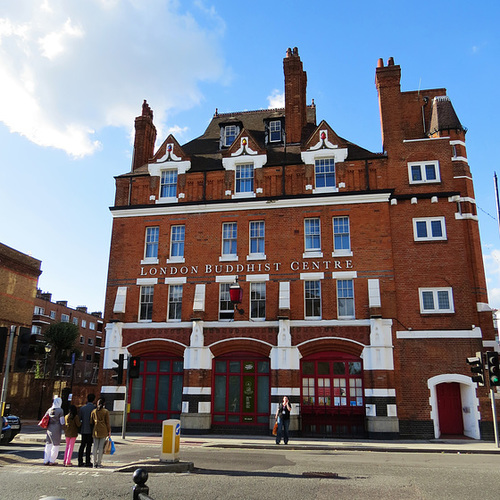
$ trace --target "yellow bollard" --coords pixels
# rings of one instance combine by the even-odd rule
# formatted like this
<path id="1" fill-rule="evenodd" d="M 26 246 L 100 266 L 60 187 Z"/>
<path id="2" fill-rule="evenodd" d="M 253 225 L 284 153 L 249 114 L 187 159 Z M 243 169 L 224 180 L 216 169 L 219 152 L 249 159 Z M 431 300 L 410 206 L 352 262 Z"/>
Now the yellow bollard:
<path id="1" fill-rule="evenodd" d="M 160 456 L 160 461 L 165 462 L 178 462 L 180 458 L 178 458 L 180 446 L 180 420 L 172 419 L 164 420 L 162 424 L 162 448 Z"/>

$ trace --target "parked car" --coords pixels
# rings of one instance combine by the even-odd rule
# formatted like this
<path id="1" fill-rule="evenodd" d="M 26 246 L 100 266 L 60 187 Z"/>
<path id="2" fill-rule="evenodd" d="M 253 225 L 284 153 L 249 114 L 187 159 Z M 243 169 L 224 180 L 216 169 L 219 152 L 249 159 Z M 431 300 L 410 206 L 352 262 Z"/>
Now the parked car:
<path id="1" fill-rule="evenodd" d="M 19 417 L 12 415 L 2 416 L 2 429 L 1 433 L 0 442 L 2 444 L 10 443 L 14 438 L 21 430 L 22 425 Z"/>

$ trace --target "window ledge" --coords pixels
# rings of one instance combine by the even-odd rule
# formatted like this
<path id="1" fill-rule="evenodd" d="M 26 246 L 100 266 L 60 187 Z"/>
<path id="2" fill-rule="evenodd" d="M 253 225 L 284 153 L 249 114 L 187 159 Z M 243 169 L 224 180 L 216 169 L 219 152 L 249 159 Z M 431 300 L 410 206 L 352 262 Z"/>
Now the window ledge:
<path id="1" fill-rule="evenodd" d="M 247 261 L 260 260 L 266 260 L 267 256 L 264 254 L 250 254 L 246 256 Z"/>
<path id="2" fill-rule="evenodd" d="M 183 257 L 173 257 L 166 260 L 166 261 L 168 264 L 173 263 L 183 263 L 185 262 L 185 258 Z"/>
<path id="3" fill-rule="evenodd" d="M 309 252 L 307 251 L 303 253 L 303 258 L 322 258 L 323 256 L 323 252 L 319 251 L 311 251 Z"/>
<path id="4" fill-rule="evenodd" d="M 330 193 L 338 192 L 340 190 L 336 187 L 322 187 L 318 188 L 315 188 L 312 190 L 313 194 Z"/>
<path id="5" fill-rule="evenodd" d="M 140 261 L 141 265 L 147 265 L 151 264 L 155 265 L 159 263 L 159 259 L 156 257 L 149 257 L 151 258 L 146 258 Z"/>
<path id="6" fill-rule="evenodd" d="M 353 256 L 353 252 L 349 250 L 338 250 L 340 251 L 336 251 L 332 252 L 332 257 L 351 257 Z"/>
<path id="7" fill-rule="evenodd" d="M 165 203 L 176 203 L 178 202 L 178 198 L 176 197 L 166 197 L 164 198 L 160 198 L 156 200 L 156 204 Z"/>
<path id="8" fill-rule="evenodd" d="M 232 199 L 250 198 L 254 198 L 256 197 L 256 193 L 254 192 L 242 192 L 240 193 L 235 193 L 232 195 Z"/>
<path id="9" fill-rule="evenodd" d="M 222 262 L 237 262 L 238 260 L 238 256 L 236 255 L 223 255 L 219 257 L 219 261 Z"/>

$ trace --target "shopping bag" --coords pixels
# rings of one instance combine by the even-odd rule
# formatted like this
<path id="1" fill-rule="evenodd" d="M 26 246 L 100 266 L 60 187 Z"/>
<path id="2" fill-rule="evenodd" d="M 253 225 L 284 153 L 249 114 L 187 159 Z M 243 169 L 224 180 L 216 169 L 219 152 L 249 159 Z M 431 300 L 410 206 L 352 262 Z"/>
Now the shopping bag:
<path id="1" fill-rule="evenodd" d="M 115 449 L 114 441 L 110 439 L 111 446 L 110 453 L 112 455 L 114 454 L 116 450 Z"/>
<path id="2" fill-rule="evenodd" d="M 272 432 L 272 434 L 276 436 L 277 434 L 278 429 L 278 425 L 277 421 L 274 425 Z"/>
<path id="3" fill-rule="evenodd" d="M 48 428 L 50 418 L 48 414 L 46 413 L 43 418 L 42 418 L 38 424 L 41 428 L 46 429 Z"/>
<path id="4" fill-rule="evenodd" d="M 105 442 L 104 447 L 104 454 L 110 454 L 111 452 L 111 444 L 112 442 L 110 438 L 108 437 Z"/>

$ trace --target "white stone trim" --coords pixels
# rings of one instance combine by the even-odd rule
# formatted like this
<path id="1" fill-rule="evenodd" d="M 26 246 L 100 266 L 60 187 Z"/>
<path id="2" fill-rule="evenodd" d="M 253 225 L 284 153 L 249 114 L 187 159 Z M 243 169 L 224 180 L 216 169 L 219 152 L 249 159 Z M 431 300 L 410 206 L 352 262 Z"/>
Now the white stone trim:
<path id="1" fill-rule="evenodd" d="M 136 285 L 156 285 L 158 282 L 158 278 L 137 278 L 136 281 Z"/>
<path id="2" fill-rule="evenodd" d="M 438 330 L 420 330 L 396 331 L 396 339 L 413 339 L 417 340 L 424 339 L 433 339 L 440 338 L 445 339 L 468 338 L 482 338 L 482 333 L 480 327 L 475 327 L 470 330 L 446 330 L 442 331 Z"/>
<path id="3" fill-rule="evenodd" d="M 175 277 L 173 278 L 165 278 L 165 284 L 170 285 L 179 285 L 186 284 L 187 282 L 187 278 L 185 277 Z"/>

